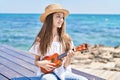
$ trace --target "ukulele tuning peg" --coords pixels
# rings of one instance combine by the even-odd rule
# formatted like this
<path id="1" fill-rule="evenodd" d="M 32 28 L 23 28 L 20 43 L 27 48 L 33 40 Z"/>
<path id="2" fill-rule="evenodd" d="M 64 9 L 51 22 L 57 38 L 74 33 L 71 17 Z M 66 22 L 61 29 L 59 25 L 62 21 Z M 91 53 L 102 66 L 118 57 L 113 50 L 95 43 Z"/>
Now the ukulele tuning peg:
<path id="1" fill-rule="evenodd" d="M 73 51 L 75 51 L 74 47 L 72 50 Z"/>
<path id="2" fill-rule="evenodd" d="M 81 51 L 81 55 L 82 54 L 85 52 Z"/>
<path id="3" fill-rule="evenodd" d="M 87 50 L 83 50 L 82 52 L 81 50 L 81 54 L 85 54 L 90 51 Z"/>

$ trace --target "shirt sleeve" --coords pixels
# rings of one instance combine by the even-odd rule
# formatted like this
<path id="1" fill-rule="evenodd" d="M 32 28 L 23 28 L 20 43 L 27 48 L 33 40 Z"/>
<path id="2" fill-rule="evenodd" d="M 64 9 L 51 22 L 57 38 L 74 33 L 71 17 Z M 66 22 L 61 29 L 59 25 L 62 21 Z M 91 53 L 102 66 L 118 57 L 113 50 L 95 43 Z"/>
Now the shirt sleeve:
<path id="1" fill-rule="evenodd" d="M 40 51 L 39 50 L 39 44 L 34 44 L 29 50 L 30 53 L 37 55 L 41 55 Z"/>

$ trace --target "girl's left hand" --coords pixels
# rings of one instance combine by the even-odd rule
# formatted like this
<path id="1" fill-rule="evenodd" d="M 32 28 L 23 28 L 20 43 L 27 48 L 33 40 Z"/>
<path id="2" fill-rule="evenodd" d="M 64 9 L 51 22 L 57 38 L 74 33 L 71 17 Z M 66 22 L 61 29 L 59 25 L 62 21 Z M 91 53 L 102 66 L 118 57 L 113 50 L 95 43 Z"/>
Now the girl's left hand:
<path id="1" fill-rule="evenodd" d="M 72 56 L 73 58 L 74 52 L 71 50 L 69 51 L 68 52 L 64 62 L 64 67 L 66 68 L 69 64 L 70 66 L 71 60 Z"/>
<path id="2" fill-rule="evenodd" d="M 67 57 L 71 58 L 74 54 L 74 53 L 72 50 L 68 51 L 67 56 Z"/>

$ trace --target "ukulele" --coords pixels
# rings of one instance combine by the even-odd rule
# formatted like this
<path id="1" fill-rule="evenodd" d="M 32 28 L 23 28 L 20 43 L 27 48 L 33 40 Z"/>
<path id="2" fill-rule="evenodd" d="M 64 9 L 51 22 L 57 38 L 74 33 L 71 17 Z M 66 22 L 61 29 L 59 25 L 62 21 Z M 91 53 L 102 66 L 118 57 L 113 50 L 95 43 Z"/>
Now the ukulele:
<path id="1" fill-rule="evenodd" d="M 64 53 L 59 55 L 57 54 L 59 53 L 54 53 L 54 54 L 50 56 L 46 56 L 42 59 L 44 60 L 48 60 L 55 64 L 56 65 L 51 65 L 56 68 L 57 68 L 61 66 L 62 64 L 62 58 L 66 56 L 67 56 L 67 52 Z M 80 51 L 82 53 L 87 50 L 88 50 L 88 45 L 87 44 L 84 44 L 80 45 L 72 49 L 74 52 Z M 49 73 L 53 72 L 54 69 L 50 71 L 48 71 L 45 69 L 41 67 L 40 66 L 41 72 L 42 72 L 46 74 Z"/>

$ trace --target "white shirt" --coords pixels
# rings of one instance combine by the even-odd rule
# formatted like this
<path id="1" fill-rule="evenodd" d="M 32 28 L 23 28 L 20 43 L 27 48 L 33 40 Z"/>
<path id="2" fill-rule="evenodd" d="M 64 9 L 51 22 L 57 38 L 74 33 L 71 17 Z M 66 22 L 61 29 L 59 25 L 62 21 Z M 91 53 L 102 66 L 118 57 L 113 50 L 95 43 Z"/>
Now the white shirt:
<path id="1" fill-rule="evenodd" d="M 47 51 L 46 56 L 49 56 L 55 54 L 53 53 L 58 53 L 60 55 L 62 52 L 62 44 L 59 42 L 52 42 L 51 47 L 49 51 Z M 61 75 L 65 73 L 63 72 L 70 71 L 71 73 L 71 68 L 69 65 L 66 69 L 63 67 L 63 63 L 59 68 L 57 68 L 52 72 L 56 73 L 56 75 L 60 78 L 64 77 Z M 39 51 L 39 44 L 34 44 L 29 51 L 29 52 L 33 53 L 37 55 L 41 55 L 41 53 Z M 41 76 L 39 75 L 43 74 L 38 66 L 37 72 L 37 76 Z M 42 57 L 40 57 L 40 60 L 42 60 Z"/>

